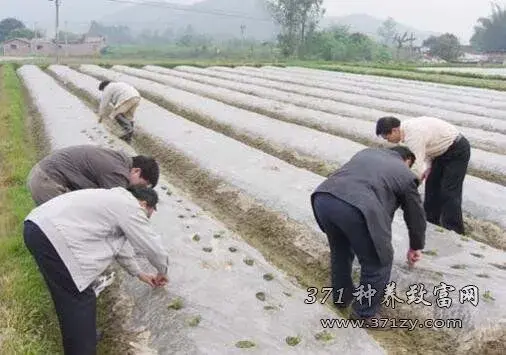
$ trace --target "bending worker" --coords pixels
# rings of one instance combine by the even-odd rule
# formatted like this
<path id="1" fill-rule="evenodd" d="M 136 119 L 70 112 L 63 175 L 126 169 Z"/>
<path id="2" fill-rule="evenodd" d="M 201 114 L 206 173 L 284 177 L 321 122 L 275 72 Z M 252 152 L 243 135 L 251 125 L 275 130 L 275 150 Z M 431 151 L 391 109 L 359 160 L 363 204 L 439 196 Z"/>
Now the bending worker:
<path id="1" fill-rule="evenodd" d="M 394 117 L 382 117 L 377 121 L 376 134 L 391 143 L 401 143 L 411 149 L 418 159 L 413 168 L 421 181 L 425 180 L 425 189 L 424 206 L 428 222 L 460 234 L 465 234 L 462 210 L 463 185 L 471 155 L 471 149 L 469 141 L 462 135 L 456 127 L 440 119 L 431 117 L 421 117 L 413 118 L 402 121 Z"/>
<path id="2" fill-rule="evenodd" d="M 156 208 L 158 197 L 154 189 L 139 187 L 132 187 L 128 190 L 121 187 L 109 189 L 88 189 L 70 192 L 59 196 L 36 208 L 26 217 L 24 225 L 24 236 L 25 244 L 35 259 L 51 294 L 60 325 L 65 355 L 96 355 L 96 296 L 91 284 L 115 259 L 124 261 L 119 263 L 133 276 L 153 287 L 164 286 L 168 281 L 168 254 L 163 245 L 160 237 L 150 228 L 149 219 Z M 142 272 L 134 259 L 134 249 L 147 256 L 148 261 L 159 271 L 157 275 Z"/>
<path id="3" fill-rule="evenodd" d="M 28 177 L 28 186 L 33 199 L 38 206 L 61 194 L 76 190 L 91 188 L 105 188 L 122 187 L 126 188 L 131 185 L 137 185 L 155 187 L 159 179 L 159 166 L 153 158 L 145 156 L 137 156 L 131 157 L 122 152 L 89 144 L 72 146 L 57 150 L 40 161 L 33 167 Z"/>
<path id="4" fill-rule="evenodd" d="M 349 161 L 317 187 L 311 196 L 311 202 L 316 220 L 328 239 L 331 253 L 331 274 L 334 304 L 339 308 L 347 308 L 351 303 L 353 311 L 350 318 L 363 319 L 365 324 L 373 324 L 371 319 L 380 317 L 380 307 L 385 290 L 390 278 L 394 253 L 392 243 L 391 227 L 395 211 L 401 206 L 404 212 L 404 219 L 408 227 L 410 247 L 407 254 L 408 263 L 412 265 L 421 259 L 421 251 L 424 247 L 425 241 L 426 221 L 418 189 L 418 180 L 410 169 L 416 158 L 410 150 L 404 147 L 394 147 L 390 149 L 381 149 L 367 148 L 354 155 Z M 367 284 L 377 292 L 372 296 L 370 306 L 368 301 L 356 302 L 352 303 L 355 289 L 352 278 L 352 264 L 356 254 L 361 267 L 360 284 L 367 290 Z"/>
<path id="5" fill-rule="evenodd" d="M 99 85 L 99 90 L 104 92 L 103 93 L 99 107 L 99 123 L 103 120 L 106 110 L 109 105 L 113 105 L 113 109 L 109 117 L 111 119 L 115 119 L 116 121 L 122 129 L 122 131 L 119 135 L 120 138 L 128 142 L 130 142 L 133 136 L 134 128 L 134 114 L 140 103 L 141 97 L 138 91 L 130 85 L 122 82 L 118 82 L 102 81 Z"/>

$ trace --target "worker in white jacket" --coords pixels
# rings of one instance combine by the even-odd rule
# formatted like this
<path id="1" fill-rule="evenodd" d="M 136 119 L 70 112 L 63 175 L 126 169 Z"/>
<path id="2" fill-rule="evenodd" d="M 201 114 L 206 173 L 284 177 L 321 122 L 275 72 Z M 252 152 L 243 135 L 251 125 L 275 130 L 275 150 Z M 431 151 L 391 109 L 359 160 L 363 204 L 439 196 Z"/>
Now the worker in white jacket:
<path id="1" fill-rule="evenodd" d="M 95 354 L 97 341 L 96 336 L 96 296 L 91 283 L 115 260 L 133 276 L 153 287 L 164 286 L 168 281 L 168 254 L 164 247 L 160 236 L 153 231 L 149 224 L 149 219 L 156 208 L 158 197 L 155 191 L 150 188 L 133 186 L 127 189 L 120 187 L 108 189 L 86 189 L 69 192 L 56 197 L 34 209 L 26 218 L 24 224 L 24 236 L 25 244 L 35 259 L 50 291 L 59 321 L 65 354 Z M 135 259 L 134 250 L 146 256 L 149 261 L 158 271 L 156 275 L 142 272 Z"/>
<path id="2" fill-rule="evenodd" d="M 99 108 L 99 123 L 103 120 L 106 110 L 110 104 L 114 108 L 109 116 L 110 119 L 115 119 L 122 128 L 123 132 L 120 134 L 120 138 L 128 142 L 130 141 L 133 135 L 134 117 L 135 112 L 139 105 L 141 100 L 141 97 L 138 91 L 130 85 L 122 82 L 118 82 L 102 81 L 99 85 L 99 90 L 103 92 Z"/>

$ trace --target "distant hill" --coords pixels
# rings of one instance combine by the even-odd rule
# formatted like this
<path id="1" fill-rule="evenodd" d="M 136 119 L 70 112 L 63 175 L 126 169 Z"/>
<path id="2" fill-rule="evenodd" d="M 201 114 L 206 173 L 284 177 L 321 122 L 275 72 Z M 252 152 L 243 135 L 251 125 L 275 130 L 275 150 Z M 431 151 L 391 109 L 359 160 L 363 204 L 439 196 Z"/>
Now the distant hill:
<path id="1" fill-rule="evenodd" d="M 181 5 L 177 6 L 168 5 L 164 6 L 154 6 L 136 5 L 111 15 L 103 17 L 101 20 L 107 23 L 127 24 L 132 30 L 137 31 L 144 29 L 156 29 L 163 30 L 169 28 L 175 31 L 180 31 L 191 25 L 196 32 L 220 38 L 241 37 L 241 25 L 245 26 L 244 36 L 261 40 L 275 39 L 277 32 L 277 27 L 273 22 L 262 0 L 207 0 L 188 6 Z"/>
<path id="2" fill-rule="evenodd" d="M 133 30 L 141 30 L 146 28 L 163 30 L 169 27 L 177 31 L 191 25 L 196 32 L 223 38 L 232 37 L 239 37 L 241 33 L 241 25 L 246 25 L 245 36 L 261 40 L 275 39 L 278 27 L 273 22 L 263 0 L 207 0 L 188 6 L 181 5 L 170 8 L 166 7 L 156 7 L 136 5 L 102 18 L 104 22 L 130 25 Z M 365 14 L 354 14 L 340 17 L 326 17 L 322 20 L 321 27 L 324 28 L 334 24 L 348 25 L 352 31 L 362 32 L 378 40 L 377 30 L 385 20 Z M 429 36 L 438 33 L 419 30 L 403 24 L 398 24 L 398 31 L 402 33 L 406 31 L 414 33 L 417 40 L 414 44 L 419 44 Z M 208 14 L 204 12 L 212 12 L 216 14 Z"/>
<path id="3" fill-rule="evenodd" d="M 321 27 L 327 27 L 333 25 L 344 25 L 349 26 L 350 30 L 354 32 L 361 32 L 370 36 L 377 40 L 381 39 L 377 34 L 378 29 L 386 19 L 381 19 L 365 14 L 353 14 L 340 17 L 327 17 L 322 20 Z M 401 23 L 397 23 L 397 31 L 402 34 L 407 31 L 409 36 L 412 32 L 417 39 L 414 43 L 416 45 L 420 45 L 426 39 L 432 35 L 439 36 L 441 33 L 420 30 Z"/>

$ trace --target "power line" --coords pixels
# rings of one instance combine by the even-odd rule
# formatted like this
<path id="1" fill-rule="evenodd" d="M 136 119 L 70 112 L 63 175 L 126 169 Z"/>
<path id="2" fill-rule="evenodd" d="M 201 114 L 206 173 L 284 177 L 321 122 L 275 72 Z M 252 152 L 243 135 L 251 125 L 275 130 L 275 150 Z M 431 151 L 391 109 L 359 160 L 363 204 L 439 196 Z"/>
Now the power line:
<path id="1" fill-rule="evenodd" d="M 139 2 L 131 0 L 104 0 L 110 2 L 132 4 L 144 6 L 148 6 L 155 7 L 172 9 L 182 11 L 198 13 L 214 15 L 226 17 L 240 18 L 261 21 L 267 21 L 271 22 L 274 20 L 270 18 L 261 18 L 249 16 L 243 14 L 237 13 L 226 12 L 214 10 L 201 10 L 180 5 L 162 2 L 147 1 L 143 1 Z"/>

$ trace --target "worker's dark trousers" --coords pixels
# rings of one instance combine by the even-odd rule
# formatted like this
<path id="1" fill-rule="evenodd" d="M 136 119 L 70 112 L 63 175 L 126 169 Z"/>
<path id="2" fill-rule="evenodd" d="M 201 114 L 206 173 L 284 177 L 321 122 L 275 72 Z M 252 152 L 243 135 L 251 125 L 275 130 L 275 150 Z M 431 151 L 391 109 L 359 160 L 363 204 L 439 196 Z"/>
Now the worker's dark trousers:
<path id="1" fill-rule="evenodd" d="M 463 183 L 467 170 L 471 154 L 469 141 L 465 137 L 461 137 L 457 142 L 453 143 L 445 153 L 433 160 L 431 170 L 426 182 L 424 202 L 424 207 L 428 222 L 441 226 L 446 229 L 454 231 L 460 234 L 464 234 L 464 227 L 462 211 L 462 203 Z"/>
<path id="2" fill-rule="evenodd" d="M 68 270 L 51 243 L 37 225 L 30 221 L 25 221 L 24 228 L 24 236 L 25 244 L 33 256 L 44 278 L 52 297 L 58 318 L 62 335 L 64 351 L 64 355 L 96 355 L 96 297 L 92 287 L 88 288 L 80 293 L 74 283 Z"/>
<path id="3" fill-rule="evenodd" d="M 386 265 L 381 264 L 368 230 L 364 216 L 357 208 L 329 194 L 319 193 L 314 196 L 314 210 L 315 216 L 328 238 L 331 254 L 331 273 L 334 302 L 337 307 L 343 307 L 355 300 L 352 306 L 354 312 L 357 316 L 365 318 L 376 316 L 381 304 L 386 286 L 390 278 L 392 264 Z M 356 254 L 361 267 L 360 285 L 364 285 L 364 292 L 370 287 L 378 292 L 371 298 L 371 303 L 369 306 L 369 298 L 363 297 L 361 305 L 357 295 L 353 296 L 354 292 L 359 291 L 353 286 L 352 275 L 352 264 Z M 339 289 L 344 289 L 342 300 L 343 304 L 337 304 L 340 294 Z"/>

